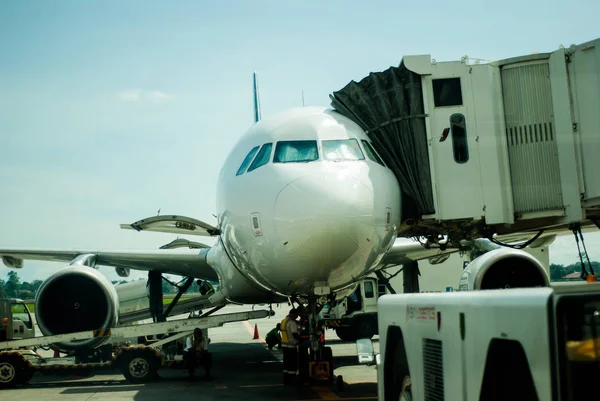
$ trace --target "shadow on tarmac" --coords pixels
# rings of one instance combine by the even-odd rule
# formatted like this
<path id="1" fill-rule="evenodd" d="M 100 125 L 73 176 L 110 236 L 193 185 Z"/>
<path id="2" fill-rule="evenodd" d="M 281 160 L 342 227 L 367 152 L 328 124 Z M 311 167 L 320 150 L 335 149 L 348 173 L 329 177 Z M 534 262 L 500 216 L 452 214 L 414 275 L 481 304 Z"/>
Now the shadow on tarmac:
<path id="1" fill-rule="evenodd" d="M 30 383 L 8 391 L 54 389 L 61 395 L 82 395 L 99 393 L 105 398 L 132 398 L 136 400 L 163 399 L 182 401 L 189 399 L 197 400 L 200 392 L 203 400 L 242 400 L 246 401 L 261 400 L 311 400 L 365 397 L 375 399 L 376 383 L 344 383 L 344 392 L 336 393 L 336 385 L 306 386 L 299 389 L 295 386 L 283 386 L 282 364 L 278 357 L 278 351 L 269 352 L 262 343 L 217 343 L 210 345 L 210 351 L 213 355 L 213 366 L 211 373 L 215 380 L 204 380 L 204 370 L 201 366 L 197 368 L 195 379 L 190 379 L 186 370 L 180 369 L 159 369 L 160 380 L 141 384 L 134 384 L 127 381 L 117 369 L 110 371 L 98 371 L 95 376 L 76 378 L 68 378 L 64 375 L 43 375 L 37 372 Z M 334 357 L 334 367 L 357 365 L 356 356 Z"/>

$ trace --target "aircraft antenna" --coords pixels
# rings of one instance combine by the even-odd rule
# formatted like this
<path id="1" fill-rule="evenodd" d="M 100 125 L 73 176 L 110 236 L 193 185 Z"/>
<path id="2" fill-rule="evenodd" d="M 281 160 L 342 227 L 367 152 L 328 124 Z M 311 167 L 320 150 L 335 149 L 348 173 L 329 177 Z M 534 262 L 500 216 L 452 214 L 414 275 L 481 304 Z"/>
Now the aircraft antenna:
<path id="1" fill-rule="evenodd" d="M 259 121 L 261 118 L 260 105 L 259 94 L 257 78 L 257 74 L 255 70 L 253 76 L 253 81 L 254 103 L 254 119 L 255 123 Z"/>
<path id="2" fill-rule="evenodd" d="M 305 104 L 304 96 L 304 92 L 302 89 L 302 105 L 304 108 Z"/>

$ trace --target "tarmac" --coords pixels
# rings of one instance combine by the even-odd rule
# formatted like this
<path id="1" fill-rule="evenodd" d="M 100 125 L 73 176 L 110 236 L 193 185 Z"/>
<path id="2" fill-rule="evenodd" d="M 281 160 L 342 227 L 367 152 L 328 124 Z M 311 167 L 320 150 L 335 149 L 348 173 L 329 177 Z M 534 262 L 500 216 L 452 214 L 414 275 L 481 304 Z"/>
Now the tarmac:
<path id="1" fill-rule="evenodd" d="M 210 344 L 209 350 L 213 355 L 212 381 L 205 380 L 202 366 L 196 371 L 198 379 L 190 380 L 185 370 L 159 369 L 160 379 L 154 382 L 139 384 L 128 383 L 120 372 L 100 371 L 87 377 L 83 377 L 35 374 L 29 383 L 17 388 L 0 390 L 0 400 L 6 401 L 19 400 L 70 400 L 167 400 L 174 401 L 197 400 L 241 400 L 245 401 L 286 400 L 377 400 L 375 366 L 358 365 L 355 342 L 341 342 L 332 330 L 326 330 L 326 344 L 332 347 L 334 358 L 334 374 L 343 376 L 343 391 L 338 391 L 336 385 L 306 386 L 299 390 L 296 386 L 283 386 L 282 381 L 282 353 L 276 347 L 269 351 L 263 338 L 287 313 L 289 305 L 274 307 L 275 317 L 226 324 L 221 327 L 209 329 Z M 250 310 L 251 306 L 230 305 L 219 313 L 236 312 Z M 259 335 L 258 339 L 253 339 L 255 324 Z M 378 348 L 377 336 L 373 340 L 376 352 Z"/>

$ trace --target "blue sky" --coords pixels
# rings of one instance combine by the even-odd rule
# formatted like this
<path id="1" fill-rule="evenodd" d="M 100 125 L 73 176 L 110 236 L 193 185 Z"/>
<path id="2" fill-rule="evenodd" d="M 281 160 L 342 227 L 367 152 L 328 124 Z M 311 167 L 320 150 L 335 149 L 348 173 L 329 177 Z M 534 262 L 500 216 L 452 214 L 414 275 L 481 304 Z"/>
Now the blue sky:
<path id="1" fill-rule="evenodd" d="M 329 94 L 366 75 L 398 64 L 404 54 L 430 54 L 438 60 L 458 60 L 462 55 L 490 60 L 550 50 L 596 38 L 600 2 L 590 1 L 557 2 L 553 1 L 509 1 L 490 3 L 480 1 L 428 2 L 375 1 L 366 3 L 335 1 L 276 2 L 272 1 L 188 1 L 166 2 L 144 1 L 1 1 L 0 6 L 0 247 L 155 249 L 175 236 L 120 230 L 118 225 L 160 213 L 188 215 L 214 223 L 216 178 L 231 146 L 252 123 L 251 71 L 258 70 L 263 116 L 301 104 L 303 90 L 306 104 L 329 106 Z M 552 260 L 561 263 L 575 262 L 574 242 L 570 237 L 551 247 Z M 62 266 L 30 262 L 21 273 L 24 279 L 42 278 Z M 594 233 L 588 240 L 592 258 L 599 259 L 600 236 Z M 1 278 L 8 270 L 0 267 Z"/>

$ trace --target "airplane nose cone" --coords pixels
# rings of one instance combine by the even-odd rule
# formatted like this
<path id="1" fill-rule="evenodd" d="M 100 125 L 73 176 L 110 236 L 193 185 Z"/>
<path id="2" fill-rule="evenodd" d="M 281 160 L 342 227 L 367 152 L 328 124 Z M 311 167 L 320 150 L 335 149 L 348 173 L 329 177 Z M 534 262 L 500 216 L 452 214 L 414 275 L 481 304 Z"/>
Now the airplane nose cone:
<path id="1" fill-rule="evenodd" d="M 344 174 L 324 173 L 304 176 L 295 180 L 284 187 L 277 197 L 275 207 L 275 224 L 278 234 L 278 238 L 293 263 L 301 265 L 305 272 L 312 269 L 320 269 L 325 277 L 331 269 L 343 265 L 345 261 L 354 256 L 372 233 L 374 228 L 373 208 L 374 204 L 372 190 L 353 177 Z"/>

